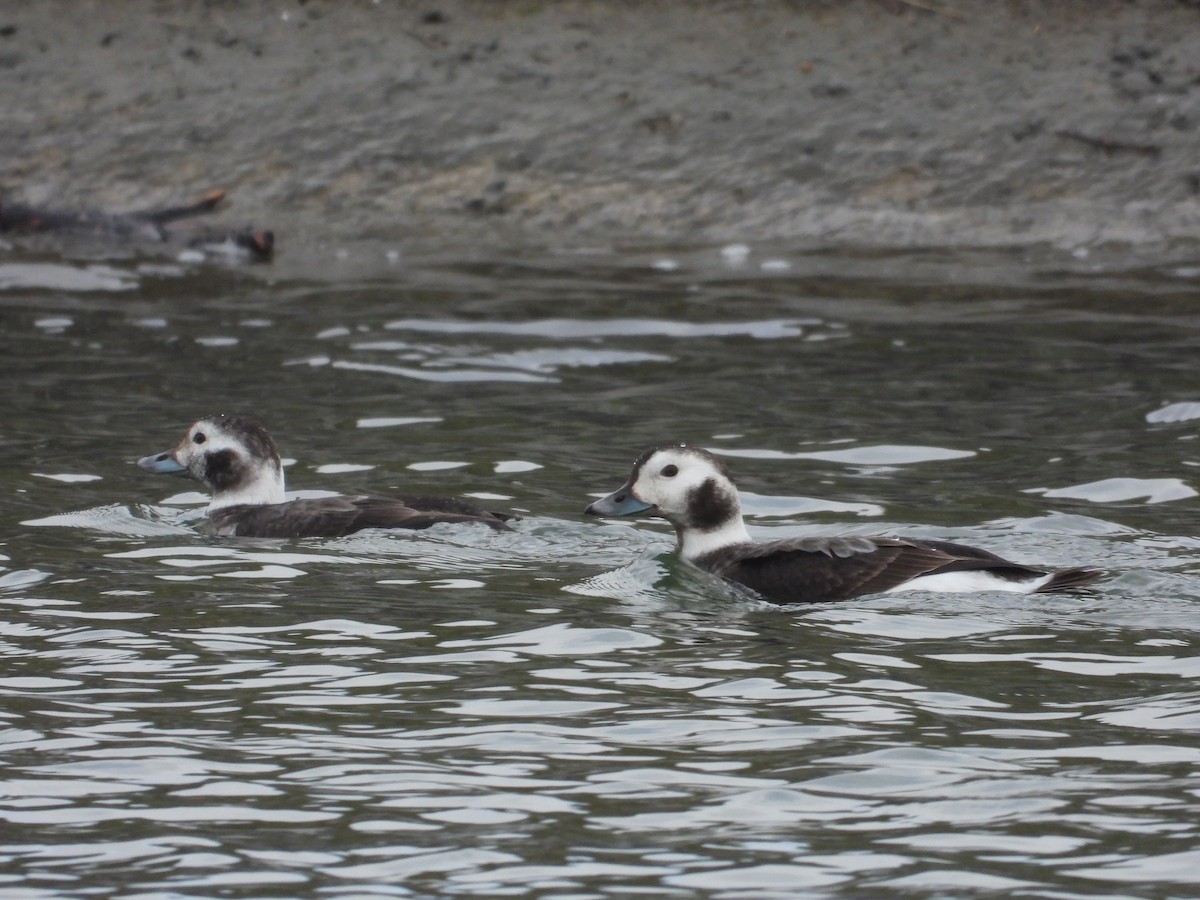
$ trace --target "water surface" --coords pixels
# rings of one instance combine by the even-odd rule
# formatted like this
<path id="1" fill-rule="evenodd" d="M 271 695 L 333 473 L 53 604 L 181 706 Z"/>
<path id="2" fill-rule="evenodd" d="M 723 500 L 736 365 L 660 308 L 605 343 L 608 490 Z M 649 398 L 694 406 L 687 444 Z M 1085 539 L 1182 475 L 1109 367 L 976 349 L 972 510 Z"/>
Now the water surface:
<path id="1" fill-rule="evenodd" d="M 694 248 L 501 257 L 405 256 L 366 244 L 253 270 L 135 259 L 104 262 L 0 256 L 0 363 L 6 383 L 0 465 L 4 495 L 0 582 L 1 889 L 22 896 L 302 896 L 761 897 L 894 895 L 1187 896 L 1195 892 L 1200 781 L 1200 588 L 1195 531 L 1200 393 L 1197 372 L 1196 270 L 1182 263 L 1149 268 L 1035 254 L 840 254 L 772 248 Z M 782 610 L 738 594 L 675 561 L 662 524 L 583 520 L 582 506 L 619 485 L 645 445 L 679 439 L 724 453 L 738 478 L 756 537 L 880 532 L 962 540 L 1029 563 L 1104 565 L 1112 576 L 1087 594 L 1031 597 L 914 594 Z M 166 447 L 200 414 L 253 413 L 279 438 L 292 491 L 456 493 L 523 517 L 511 534 L 470 527 L 293 541 L 212 539 L 194 530 L 203 499 L 193 483 L 141 473 L 131 462 Z"/>

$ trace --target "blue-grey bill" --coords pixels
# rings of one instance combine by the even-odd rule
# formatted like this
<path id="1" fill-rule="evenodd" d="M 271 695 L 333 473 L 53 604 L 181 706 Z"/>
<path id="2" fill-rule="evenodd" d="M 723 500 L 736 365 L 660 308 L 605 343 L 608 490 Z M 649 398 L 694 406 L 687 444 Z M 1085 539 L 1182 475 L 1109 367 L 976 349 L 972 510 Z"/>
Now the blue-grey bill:
<path id="1" fill-rule="evenodd" d="M 611 494 L 590 504 L 585 510 L 585 514 L 605 517 L 634 515 L 654 508 L 652 504 L 645 503 L 634 496 L 628 484 Z"/>
<path id="2" fill-rule="evenodd" d="M 144 470 L 158 474 L 178 474 L 183 473 L 187 470 L 175 460 L 171 451 L 164 452 L 139 459 L 137 465 Z"/>

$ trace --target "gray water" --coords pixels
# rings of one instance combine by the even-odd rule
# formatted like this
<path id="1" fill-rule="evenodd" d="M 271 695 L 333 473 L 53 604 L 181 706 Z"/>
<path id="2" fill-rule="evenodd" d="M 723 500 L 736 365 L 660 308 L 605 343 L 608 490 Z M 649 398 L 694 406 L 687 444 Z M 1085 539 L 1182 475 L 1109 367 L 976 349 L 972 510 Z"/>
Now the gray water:
<path id="1" fill-rule="evenodd" d="M 408 256 L 366 245 L 311 250 L 269 268 L 242 269 L 134 258 L 105 262 L 0 255 L 0 365 L 4 374 L 0 531 L 0 895 L 16 897 L 714 897 L 876 896 L 1193 897 L 1200 879 L 1200 571 L 1196 523 L 1200 420 L 1198 269 L 1184 261 L 1144 268 L 1054 254 L 848 254 L 716 247 L 500 257 Z M 953 538 L 1031 563 L 1104 565 L 1111 576 L 1087 594 L 1044 596 L 910 594 L 787 610 L 744 597 L 676 562 L 662 523 L 584 520 L 582 507 L 621 483 L 640 449 L 669 439 L 700 443 L 726 455 L 743 491 L 753 535 L 881 533 Z M 194 530 L 203 499 L 191 482 L 141 473 L 131 462 L 166 448 L 200 414 L 239 411 L 259 416 L 281 442 L 291 491 L 455 493 L 524 516 L 511 534 L 473 526 L 299 541 L 212 539 Z"/>

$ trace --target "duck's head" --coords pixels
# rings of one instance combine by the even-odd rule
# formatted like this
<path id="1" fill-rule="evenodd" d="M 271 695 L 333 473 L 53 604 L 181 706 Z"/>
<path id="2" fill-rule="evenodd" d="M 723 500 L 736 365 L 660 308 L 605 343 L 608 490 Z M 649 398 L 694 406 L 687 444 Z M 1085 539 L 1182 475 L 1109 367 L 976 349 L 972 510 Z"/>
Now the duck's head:
<path id="1" fill-rule="evenodd" d="M 284 478 L 280 456 L 274 440 L 261 424 L 249 417 L 237 415 L 217 415 L 201 419 L 190 426 L 174 448 L 139 460 L 138 467 L 154 473 L 188 475 L 205 484 L 213 494 L 209 509 L 242 504 L 257 505 L 284 502 Z"/>
<path id="2" fill-rule="evenodd" d="M 676 527 L 684 556 L 695 556 L 704 548 L 748 539 L 743 525 L 737 489 L 724 463 L 706 450 L 684 445 L 672 445 L 648 449 L 636 460 L 629 480 L 615 492 L 589 505 L 584 512 L 598 516 L 624 516 L 641 514 L 665 518 Z"/>

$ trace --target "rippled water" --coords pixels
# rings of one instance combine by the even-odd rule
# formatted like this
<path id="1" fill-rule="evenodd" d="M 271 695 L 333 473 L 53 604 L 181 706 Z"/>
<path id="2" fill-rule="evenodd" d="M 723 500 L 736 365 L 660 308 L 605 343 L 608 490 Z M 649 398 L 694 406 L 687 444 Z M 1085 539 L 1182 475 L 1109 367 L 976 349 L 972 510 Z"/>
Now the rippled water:
<path id="1" fill-rule="evenodd" d="M 1182 263 L 1139 269 L 1055 256 L 838 254 L 711 248 L 498 259 L 404 257 L 367 244 L 246 271 L 138 259 L 99 263 L 0 255 L 0 363 L 6 384 L 0 458 L 4 495 L 0 582 L 0 894 L 35 897 L 350 896 L 751 897 L 1011 894 L 1032 897 L 1190 897 L 1200 879 L 1200 636 L 1196 478 L 1200 424 L 1195 268 Z M 698 442 L 725 454 L 739 479 L 755 536 L 882 532 L 954 538 L 1032 563 L 1105 565 L 1113 575 L 1087 594 L 1068 596 L 899 595 L 789 610 L 752 601 L 675 562 L 661 524 L 583 520 L 582 506 L 621 483 L 642 447 L 668 439 Z M 219 410 L 255 413 L 277 434 L 295 492 L 408 490 L 466 495 L 524 516 L 512 534 L 471 527 L 294 541 L 212 539 L 193 530 L 203 498 L 190 483 L 144 474 L 131 461 L 169 446 L 192 418 Z"/>

